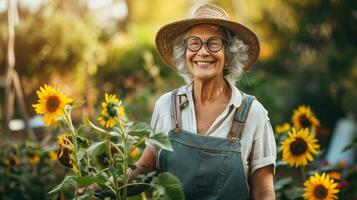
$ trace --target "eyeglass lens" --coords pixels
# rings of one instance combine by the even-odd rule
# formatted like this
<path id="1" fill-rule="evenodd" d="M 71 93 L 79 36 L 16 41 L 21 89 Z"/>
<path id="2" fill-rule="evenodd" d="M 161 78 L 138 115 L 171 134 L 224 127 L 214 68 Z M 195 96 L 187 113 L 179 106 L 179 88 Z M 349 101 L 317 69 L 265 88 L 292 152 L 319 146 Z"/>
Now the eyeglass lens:
<path id="1" fill-rule="evenodd" d="M 213 52 L 217 52 L 222 49 L 224 41 L 223 39 L 217 37 L 213 37 L 209 38 L 206 42 L 204 42 L 198 37 L 193 36 L 186 39 L 186 44 L 188 49 L 193 52 L 199 51 L 202 47 L 203 44 L 207 44 L 205 45 L 207 46 L 209 51 Z"/>

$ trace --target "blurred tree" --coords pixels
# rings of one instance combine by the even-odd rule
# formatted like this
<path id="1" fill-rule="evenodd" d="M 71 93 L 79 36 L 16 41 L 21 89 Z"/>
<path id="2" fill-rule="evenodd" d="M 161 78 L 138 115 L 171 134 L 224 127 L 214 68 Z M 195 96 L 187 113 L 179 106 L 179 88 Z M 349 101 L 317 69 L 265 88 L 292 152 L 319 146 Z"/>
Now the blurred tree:
<path id="1" fill-rule="evenodd" d="M 104 97 L 104 92 L 110 92 L 118 94 L 120 99 L 124 99 L 130 116 L 131 116 L 139 120 L 149 121 L 155 100 L 166 91 L 183 84 L 183 80 L 171 69 L 164 65 L 153 46 L 144 44 L 137 43 L 131 38 L 124 35 L 116 34 L 108 44 L 108 57 L 107 62 L 99 66 L 96 78 L 97 84 L 101 89 L 100 98 Z"/>
<path id="2" fill-rule="evenodd" d="M 311 105 L 324 126 L 318 134 L 326 145 L 328 135 L 338 118 L 346 116 L 346 113 L 352 113 L 356 116 L 357 106 L 351 102 L 356 102 L 356 67 L 357 29 L 355 25 L 357 21 L 357 4 L 354 0 L 340 1 L 319 0 L 309 1 L 295 1 L 281 1 L 279 6 L 271 10 L 264 10 L 261 20 L 257 20 L 257 24 L 264 32 L 264 38 L 269 39 L 271 44 L 275 45 L 274 53 L 269 59 L 261 60 L 256 66 L 262 68 L 264 75 L 252 75 L 254 91 L 262 87 L 270 90 L 264 93 L 258 92 L 258 96 L 262 94 L 262 101 L 268 101 L 267 105 L 271 106 L 276 123 L 290 118 L 291 111 L 300 104 L 306 104 Z M 266 50 L 263 45 L 262 52 L 264 56 Z M 277 111 L 280 116 L 275 116 Z"/>
<path id="3" fill-rule="evenodd" d="M 82 98 L 87 92 L 91 91 L 89 87 L 91 83 L 89 75 L 95 74 L 97 65 L 105 61 L 105 52 L 99 40 L 101 31 L 96 28 L 94 21 L 91 15 L 79 1 L 75 3 L 70 3 L 70 1 L 52 1 L 42 5 L 35 13 L 30 12 L 27 8 L 19 7 L 21 21 L 17 29 L 15 48 L 16 60 L 16 68 L 19 72 L 22 84 L 27 86 L 25 88 L 29 110 L 32 110 L 31 104 L 34 102 L 33 97 L 34 91 L 41 85 L 45 83 L 64 85 L 66 90 L 69 90 Z M 3 44 L 4 34 L 2 27 L 0 37 Z M 4 63 L 4 57 L 0 56 L 0 63 Z M 5 24 L 4 18 L 0 18 L 1 24 Z M 1 45 L 1 51 L 5 50 L 3 45 Z"/>
<path id="4" fill-rule="evenodd" d="M 107 62 L 103 63 L 98 69 L 98 73 L 96 78 L 97 84 L 101 89 L 102 93 L 107 92 L 118 93 L 121 99 L 125 99 L 127 110 L 130 116 L 136 119 L 146 121 L 150 121 L 151 114 L 156 99 L 165 92 L 178 86 L 183 84 L 183 80 L 170 68 L 164 64 L 157 53 L 154 47 L 155 35 L 158 29 L 164 24 L 184 17 L 187 13 L 190 2 L 186 2 L 177 0 L 168 2 L 160 1 L 137 1 L 125 0 L 128 10 L 128 14 L 125 20 L 118 22 L 118 31 L 108 37 L 107 46 Z M 98 95 L 102 98 L 104 94 Z"/>

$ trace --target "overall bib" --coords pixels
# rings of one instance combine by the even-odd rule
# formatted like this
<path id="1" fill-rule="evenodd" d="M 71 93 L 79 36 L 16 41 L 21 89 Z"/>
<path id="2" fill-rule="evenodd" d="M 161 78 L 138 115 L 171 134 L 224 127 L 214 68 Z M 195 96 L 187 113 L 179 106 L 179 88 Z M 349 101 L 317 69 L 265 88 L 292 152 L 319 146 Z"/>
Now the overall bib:
<path id="1" fill-rule="evenodd" d="M 250 195 L 244 172 L 241 154 L 241 143 L 240 139 L 247 116 L 254 97 L 249 95 L 243 94 L 243 98 L 241 106 L 236 109 L 232 126 L 227 138 L 223 138 L 210 136 L 205 136 L 190 132 L 181 129 L 181 109 L 188 104 L 187 97 L 185 102 L 181 103 L 181 95 L 177 95 L 177 89 L 172 94 L 172 116 L 175 128 L 169 132 L 169 138 L 173 148 L 173 152 L 161 149 L 158 154 L 157 159 L 157 168 L 159 172 L 169 172 L 175 175 L 182 183 L 183 188 L 186 200 L 225 200 L 250 199 Z"/>

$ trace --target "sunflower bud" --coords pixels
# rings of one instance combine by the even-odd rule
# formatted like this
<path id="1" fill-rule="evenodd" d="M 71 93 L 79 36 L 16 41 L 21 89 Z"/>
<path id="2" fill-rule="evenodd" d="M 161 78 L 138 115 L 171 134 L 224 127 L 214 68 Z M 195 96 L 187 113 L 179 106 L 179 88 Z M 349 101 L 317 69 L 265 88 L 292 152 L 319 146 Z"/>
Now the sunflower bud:
<path id="1" fill-rule="evenodd" d="M 76 165 L 74 151 L 74 147 L 71 141 L 68 139 L 69 135 L 67 134 L 62 134 L 58 136 L 57 141 L 58 146 L 57 157 L 61 164 L 71 169 L 76 173 L 78 173 L 78 166 Z"/>

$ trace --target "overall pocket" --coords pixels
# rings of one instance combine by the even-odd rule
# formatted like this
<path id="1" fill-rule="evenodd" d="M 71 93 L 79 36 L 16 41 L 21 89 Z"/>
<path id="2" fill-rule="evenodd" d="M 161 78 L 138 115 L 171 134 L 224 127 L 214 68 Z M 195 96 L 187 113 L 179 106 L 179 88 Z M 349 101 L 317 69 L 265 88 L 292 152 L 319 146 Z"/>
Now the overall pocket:
<path id="1" fill-rule="evenodd" d="M 227 165 L 228 165 L 231 154 L 229 153 L 201 151 L 200 154 L 200 159 L 194 176 L 193 185 L 192 189 L 193 193 L 198 193 L 213 194 L 215 195 L 220 193 L 224 185 L 226 174 Z"/>

